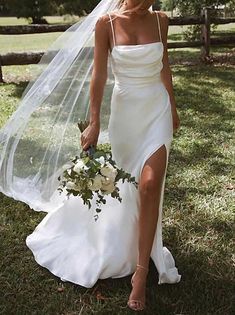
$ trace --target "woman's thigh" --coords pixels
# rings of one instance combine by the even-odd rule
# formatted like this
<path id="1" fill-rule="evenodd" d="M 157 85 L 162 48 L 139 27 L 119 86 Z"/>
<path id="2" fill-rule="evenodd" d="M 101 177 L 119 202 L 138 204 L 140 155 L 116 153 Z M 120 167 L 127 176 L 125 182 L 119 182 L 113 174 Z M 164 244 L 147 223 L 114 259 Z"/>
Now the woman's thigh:
<path id="1" fill-rule="evenodd" d="M 164 144 L 154 152 L 146 161 L 142 170 L 140 178 L 139 187 L 140 194 L 146 194 L 158 191 L 160 192 L 161 187 L 165 172 L 166 166 L 167 157 L 167 153 L 165 144 Z"/>

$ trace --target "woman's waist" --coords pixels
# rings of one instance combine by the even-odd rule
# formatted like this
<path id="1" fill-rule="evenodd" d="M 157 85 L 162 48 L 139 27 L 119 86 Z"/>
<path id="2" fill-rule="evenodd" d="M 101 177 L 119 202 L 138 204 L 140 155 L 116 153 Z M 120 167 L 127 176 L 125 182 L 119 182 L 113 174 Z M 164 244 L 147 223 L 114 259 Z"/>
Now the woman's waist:
<path id="1" fill-rule="evenodd" d="M 158 83 L 162 82 L 161 78 L 160 73 L 156 73 L 158 74 L 155 74 L 147 76 L 134 76 L 119 74 L 115 74 L 114 76 L 115 80 L 115 84 L 122 85 L 146 85 Z"/>

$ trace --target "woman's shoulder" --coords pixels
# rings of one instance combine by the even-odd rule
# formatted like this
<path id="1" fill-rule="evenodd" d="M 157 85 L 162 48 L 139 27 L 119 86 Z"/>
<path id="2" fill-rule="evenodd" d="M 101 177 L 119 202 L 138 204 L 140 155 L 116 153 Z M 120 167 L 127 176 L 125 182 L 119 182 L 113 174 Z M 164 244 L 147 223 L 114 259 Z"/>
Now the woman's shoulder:
<path id="1" fill-rule="evenodd" d="M 108 13 L 104 13 L 106 14 L 101 15 L 98 19 L 96 23 L 97 28 L 98 27 L 99 27 L 103 28 L 101 27 L 107 27 L 107 25 L 110 20 L 109 14 Z M 112 18 L 111 12 L 110 15 Z"/>
<path id="2" fill-rule="evenodd" d="M 157 10 L 153 11 L 157 14 L 159 14 L 160 17 L 163 18 L 167 19 L 168 17 L 168 15 L 163 11 L 158 10 L 160 11 L 158 11 Z"/>
<path id="3" fill-rule="evenodd" d="M 158 14 L 160 22 L 162 23 L 160 24 L 167 25 L 169 24 L 169 18 L 167 14 L 165 12 L 161 11 L 153 11 L 157 14 Z"/>
<path id="4" fill-rule="evenodd" d="M 115 15 L 115 12 L 113 11 L 109 11 L 111 12 L 108 12 L 100 16 L 99 19 L 100 21 L 107 22 L 110 20 L 110 16 L 112 19 Z"/>
<path id="5" fill-rule="evenodd" d="M 115 15 L 115 12 L 109 12 L 107 13 L 106 13 L 100 16 L 97 21 L 96 26 L 98 27 L 105 28 L 103 27 L 108 27 L 109 21 L 110 23 L 110 18 L 113 19 Z"/>

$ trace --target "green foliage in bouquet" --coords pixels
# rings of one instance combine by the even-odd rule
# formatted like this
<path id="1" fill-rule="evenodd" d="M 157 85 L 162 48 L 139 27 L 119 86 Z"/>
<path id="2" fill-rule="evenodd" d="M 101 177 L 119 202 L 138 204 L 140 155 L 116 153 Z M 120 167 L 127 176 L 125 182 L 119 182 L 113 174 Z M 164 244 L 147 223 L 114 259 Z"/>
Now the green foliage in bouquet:
<path id="1" fill-rule="evenodd" d="M 72 165 L 64 171 L 62 175 L 58 178 L 61 183 L 58 189 L 61 193 L 66 188 L 68 198 L 69 195 L 80 196 L 82 199 L 84 204 L 88 205 L 89 209 L 91 208 L 91 201 L 96 193 L 97 196 L 96 203 L 97 206 L 96 211 L 97 213 L 101 212 L 101 205 L 106 203 L 105 195 L 109 195 L 112 197 L 118 199 L 121 203 L 122 199 L 119 194 L 119 190 L 117 183 L 120 179 L 124 183 L 125 180 L 134 184 L 137 189 L 138 185 L 133 176 L 121 168 L 118 168 L 115 162 L 112 158 L 112 155 L 109 144 L 99 145 L 99 149 L 91 145 L 87 151 L 82 151 L 79 156 L 76 156 L 72 161 Z M 77 125 L 82 132 L 86 127 L 88 123 L 83 122 Z M 96 214 L 94 219 L 98 220 L 98 215 Z"/>

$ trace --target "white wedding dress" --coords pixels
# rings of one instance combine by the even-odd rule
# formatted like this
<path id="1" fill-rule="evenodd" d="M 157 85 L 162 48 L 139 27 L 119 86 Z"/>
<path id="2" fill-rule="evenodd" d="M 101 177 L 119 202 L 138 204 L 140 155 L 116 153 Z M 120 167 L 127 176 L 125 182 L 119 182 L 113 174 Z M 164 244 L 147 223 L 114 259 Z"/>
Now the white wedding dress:
<path id="1" fill-rule="evenodd" d="M 94 199 L 90 211 L 83 203 L 79 197 L 70 197 L 63 205 L 48 213 L 32 233 L 26 239 L 26 243 L 32 252 L 37 263 L 46 268 L 63 281 L 69 281 L 91 289 L 98 279 L 113 278 L 119 278 L 132 274 L 135 270 L 138 257 L 138 234 L 139 196 L 138 191 L 132 183 L 118 181 L 122 203 L 115 199 L 106 195 L 106 204 L 102 206 L 102 210 L 97 221 L 94 220 L 96 204 Z M 111 113 L 108 128 L 113 157 L 118 166 L 135 176 L 138 182 L 145 161 L 164 144 L 167 150 L 167 164 L 173 133 L 171 107 L 168 93 L 160 77 L 160 72 L 162 68 L 163 46 L 162 41 L 147 44 L 135 45 L 114 45 L 111 54 L 111 65 L 115 80 L 111 103 Z M 175 265 L 174 259 L 170 251 L 162 244 L 162 211 L 165 181 L 164 176 L 159 211 L 159 216 L 151 256 L 159 274 L 158 284 L 179 282 L 181 278 Z M 111 21 L 114 44 L 115 40 L 114 25 Z M 158 23 L 160 38 L 161 34 L 159 19 L 157 19 Z"/>

